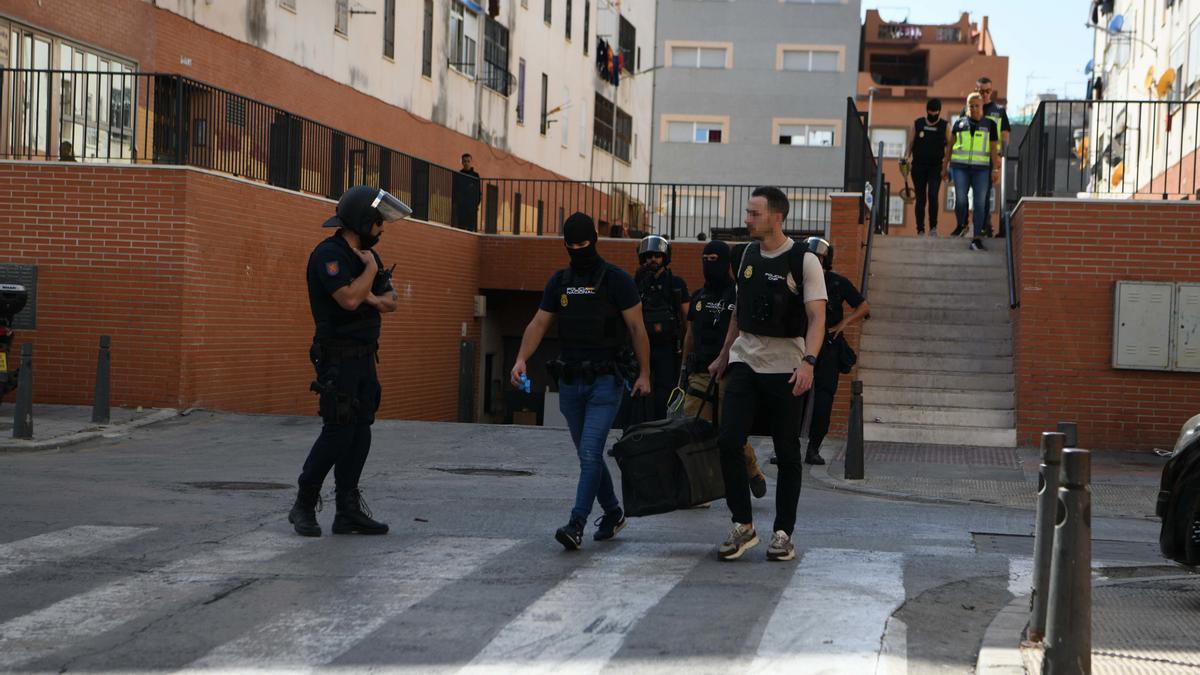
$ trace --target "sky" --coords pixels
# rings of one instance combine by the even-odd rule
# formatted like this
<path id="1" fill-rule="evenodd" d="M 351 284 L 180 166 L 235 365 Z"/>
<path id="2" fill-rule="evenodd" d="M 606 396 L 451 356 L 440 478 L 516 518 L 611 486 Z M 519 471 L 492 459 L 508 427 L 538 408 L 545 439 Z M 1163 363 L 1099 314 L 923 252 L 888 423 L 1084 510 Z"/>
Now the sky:
<path id="1" fill-rule="evenodd" d="M 985 14 L 989 17 L 989 28 L 998 53 L 1009 58 L 1009 91 L 1003 92 L 1010 114 L 1015 114 L 1023 104 L 1032 100 L 1038 93 L 1053 92 L 1064 98 L 1078 99 L 1084 97 L 1087 80 L 1083 70 L 1091 56 L 1093 30 L 1085 27 L 1091 6 L 1090 0 L 884 0 L 862 0 L 863 16 L 867 9 L 878 9 L 885 20 L 896 21 L 907 19 L 910 23 L 925 24 L 953 23 L 963 11 L 970 13 L 972 22 L 979 23 Z"/>

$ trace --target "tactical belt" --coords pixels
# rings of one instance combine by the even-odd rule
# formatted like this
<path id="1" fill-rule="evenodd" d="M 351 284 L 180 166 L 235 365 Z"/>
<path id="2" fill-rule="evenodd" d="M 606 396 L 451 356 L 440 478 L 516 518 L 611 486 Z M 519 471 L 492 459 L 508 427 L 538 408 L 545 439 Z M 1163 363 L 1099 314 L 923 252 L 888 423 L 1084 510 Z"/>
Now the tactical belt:
<path id="1" fill-rule="evenodd" d="M 365 343 L 335 339 L 318 339 L 314 341 L 314 349 L 319 351 L 318 359 L 323 361 L 330 362 L 358 358 L 374 354 L 378 351 L 378 342 Z"/>
<path id="2" fill-rule="evenodd" d="M 579 362 L 565 362 L 560 360 L 548 361 L 546 367 L 551 376 L 567 384 L 574 384 L 578 379 L 587 384 L 593 384 L 596 378 L 601 376 L 618 373 L 615 363 L 610 361 L 602 362 L 583 361 Z"/>

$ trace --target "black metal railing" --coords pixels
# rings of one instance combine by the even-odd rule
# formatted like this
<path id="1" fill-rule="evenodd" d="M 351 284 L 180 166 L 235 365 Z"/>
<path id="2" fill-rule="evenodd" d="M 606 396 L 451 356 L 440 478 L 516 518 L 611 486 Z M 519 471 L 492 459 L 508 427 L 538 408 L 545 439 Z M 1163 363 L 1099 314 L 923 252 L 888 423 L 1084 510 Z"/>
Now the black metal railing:
<path id="1" fill-rule="evenodd" d="M 1016 183 L 1019 196 L 1096 197 L 1134 197 L 1140 195 L 1170 198 L 1197 197 L 1200 189 L 1200 101 L 1075 101 L 1042 101 L 1019 148 Z"/>
<path id="2" fill-rule="evenodd" d="M 858 110 L 852 97 L 847 97 L 844 174 L 843 187 L 847 192 L 862 192 L 867 184 L 875 179 L 876 163 L 871 147 L 866 114 Z"/>
<path id="3" fill-rule="evenodd" d="M 648 234 L 659 234 L 671 238 L 745 240 L 744 209 L 756 186 L 704 184 L 506 179 L 483 178 L 481 182 L 480 230 L 487 233 L 545 235 L 558 234 L 561 223 L 572 213 L 580 211 L 593 217 L 602 236 L 639 238 Z M 827 235 L 831 211 L 830 193 L 838 190 L 833 187 L 779 186 L 790 199 L 790 212 L 784 224 L 785 231 L 793 236 Z"/>
<path id="4" fill-rule="evenodd" d="M 350 185 L 365 184 L 383 187 L 409 203 L 417 218 L 445 224 L 453 222 L 457 172 L 226 90 L 174 74 L 0 69 L 0 158 L 11 159 L 146 163 L 195 166 L 336 199 Z"/>

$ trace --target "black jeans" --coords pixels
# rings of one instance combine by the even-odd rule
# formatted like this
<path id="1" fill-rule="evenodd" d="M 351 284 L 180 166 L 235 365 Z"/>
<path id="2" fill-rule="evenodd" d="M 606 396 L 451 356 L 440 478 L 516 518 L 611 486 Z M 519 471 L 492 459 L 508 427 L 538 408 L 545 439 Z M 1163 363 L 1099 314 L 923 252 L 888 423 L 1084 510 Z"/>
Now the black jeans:
<path id="1" fill-rule="evenodd" d="M 727 502 L 734 523 L 752 523 L 751 497 L 743 449 L 757 410 L 768 415 L 777 458 L 778 478 L 776 492 L 776 513 L 773 530 L 781 530 L 791 535 L 794 529 L 803 472 L 799 436 L 804 397 L 793 397 L 789 373 L 769 374 L 757 373 L 743 363 L 733 363 L 728 368 L 721 386 L 726 390 L 718 439 Z"/>
<path id="2" fill-rule="evenodd" d="M 838 388 L 840 373 L 838 369 L 839 355 L 839 344 L 827 340 L 819 355 L 814 370 L 814 379 L 812 391 L 813 401 L 813 409 L 809 429 L 807 455 L 818 454 L 820 446 L 828 431 L 833 403 Z"/>
<path id="3" fill-rule="evenodd" d="M 353 412 L 349 421 L 342 423 L 326 419 L 319 436 L 310 451 L 298 480 L 300 485 L 321 486 L 330 470 L 334 471 L 336 490 L 341 491 L 356 489 L 371 446 L 371 425 L 380 402 L 381 389 L 377 377 L 374 353 L 338 361 L 325 365 L 318 374 L 318 381 L 332 380 L 338 392 L 349 395 L 353 402 Z"/>
<path id="4" fill-rule="evenodd" d="M 667 403 L 670 392 L 675 388 L 679 380 L 680 366 L 679 355 L 676 351 L 673 343 L 655 344 L 651 343 L 649 356 L 650 368 L 651 395 L 644 400 L 640 397 L 634 401 L 628 392 L 624 393 L 620 410 L 615 421 L 617 428 L 626 428 L 634 424 L 667 418 Z"/>
<path id="5" fill-rule="evenodd" d="M 916 195 L 915 210 L 917 232 L 925 232 L 925 214 L 928 201 L 929 228 L 932 230 L 937 228 L 939 205 L 939 195 L 941 180 L 941 165 L 931 165 L 927 166 L 912 164 L 910 175 L 912 179 Z"/>

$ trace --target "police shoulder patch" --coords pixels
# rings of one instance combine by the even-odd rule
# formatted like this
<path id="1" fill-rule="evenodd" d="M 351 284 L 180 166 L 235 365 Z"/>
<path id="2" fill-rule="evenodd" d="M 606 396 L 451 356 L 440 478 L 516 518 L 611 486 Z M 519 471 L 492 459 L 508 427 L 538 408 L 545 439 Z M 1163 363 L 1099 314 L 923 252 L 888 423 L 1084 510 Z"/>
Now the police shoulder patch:
<path id="1" fill-rule="evenodd" d="M 329 261 L 325 263 L 325 270 L 329 276 L 336 276 L 339 271 L 339 265 L 338 261 L 334 260 L 335 261 Z"/>

